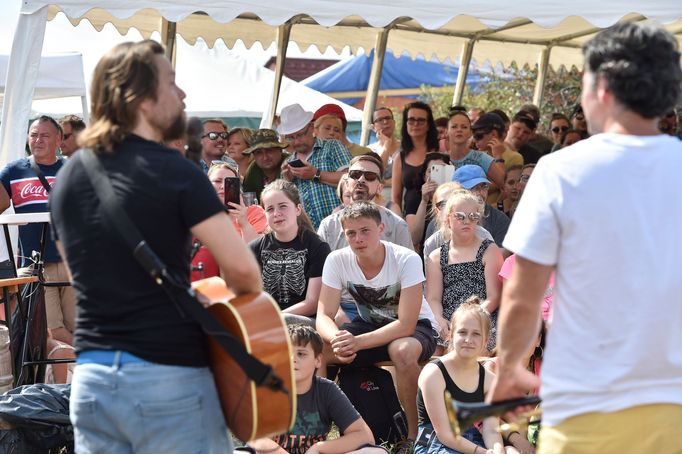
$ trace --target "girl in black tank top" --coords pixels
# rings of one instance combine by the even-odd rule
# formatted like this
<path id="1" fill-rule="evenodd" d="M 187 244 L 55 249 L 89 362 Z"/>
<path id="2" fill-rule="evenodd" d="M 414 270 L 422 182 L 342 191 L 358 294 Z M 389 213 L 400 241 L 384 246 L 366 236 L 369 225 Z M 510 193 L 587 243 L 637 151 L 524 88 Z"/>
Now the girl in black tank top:
<path id="1" fill-rule="evenodd" d="M 483 402 L 485 392 L 492 381 L 492 374 L 486 371 L 478 361 L 479 357 L 483 355 L 490 332 L 490 316 L 481 308 L 478 298 L 472 298 L 458 307 L 452 316 L 451 327 L 450 351 L 425 367 L 420 375 L 417 399 L 418 421 L 419 428 L 414 454 L 491 453 L 495 445 L 503 446 L 502 438 L 496 429 L 499 424 L 498 418 L 488 418 L 483 421 L 479 429 L 473 427 L 462 434 L 459 438 L 455 436 L 448 421 L 443 392 L 449 391 L 454 400 L 468 403 Z"/>

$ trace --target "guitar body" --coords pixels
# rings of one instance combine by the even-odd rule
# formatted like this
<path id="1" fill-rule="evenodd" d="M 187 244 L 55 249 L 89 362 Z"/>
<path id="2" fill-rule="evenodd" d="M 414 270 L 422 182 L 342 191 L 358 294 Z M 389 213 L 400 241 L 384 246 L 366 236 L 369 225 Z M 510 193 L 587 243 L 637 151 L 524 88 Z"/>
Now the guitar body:
<path id="1" fill-rule="evenodd" d="M 275 374 L 281 378 L 289 394 L 274 391 L 265 387 L 258 387 L 246 375 L 233 358 L 228 355 L 214 339 L 208 336 L 210 362 L 225 419 L 230 430 L 236 437 L 244 442 L 287 432 L 293 425 L 296 415 L 296 393 L 292 362 L 292 351 L 287 330 L 278 306 L 267 293 L 252 294 L 235 297 L 221 278 L 213 277 L 192 283 L 195 290 L 213 303 L 207 309 L 222 325 L 246 347 L 247 351 L 262 362 L 271 366 Z"/>

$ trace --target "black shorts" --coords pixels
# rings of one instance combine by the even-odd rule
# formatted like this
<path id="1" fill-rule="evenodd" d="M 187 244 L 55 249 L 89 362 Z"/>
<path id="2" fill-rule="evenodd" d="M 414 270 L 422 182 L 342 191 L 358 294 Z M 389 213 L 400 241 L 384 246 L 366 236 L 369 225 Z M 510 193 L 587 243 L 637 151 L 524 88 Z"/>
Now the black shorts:
<path id="1" fill-rule="evenodd" d="M 427 361 L 433 354 L 436 348 L 436 338 L 437 334 L 432 328 L 430 321 L 422 319 L 417 322 L 415 331 L 411 337 L 415 338 L 421 345 L 422 351 L 418 361 L 421 362 Z M 391 361 L 388 351 L 388 345 L 380 346 L 358 351 L 357 355 L 352 364 L 360 366 L 367 366 L 386 361 Z M 345 324 L 340 328 L 349 332 L 355 336 L 373 331 L 380 327 L 375 324 L 367 322 L 358 317 L 351 322 Z"/>

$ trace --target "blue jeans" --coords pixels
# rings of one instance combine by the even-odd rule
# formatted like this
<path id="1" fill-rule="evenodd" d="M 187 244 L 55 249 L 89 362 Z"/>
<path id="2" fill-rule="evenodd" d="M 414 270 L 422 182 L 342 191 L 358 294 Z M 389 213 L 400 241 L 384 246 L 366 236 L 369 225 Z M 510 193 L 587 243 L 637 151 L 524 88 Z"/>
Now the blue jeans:
<path id="1" fill-rule="evenodd" d="M 75 449 L 79 453 L 232 453 L 232 442 L 224 420 L 212 375 L 208 368 L 199 368 L 163 365 L 145 361 L 123 352 L 117 352 L 110 365 L 93 362 L 83 363 L 80 359 L 75 369 L 70 402 L 70 418 L 74 427 Z"/>
<path id="2" fill-rule="evenodd" d="M 444 446 L 436 436 L 435 432 L 431 424 L 421 424 L 418 430 L 417 441 L 415 444 L 413 454 L 461 454 L 460 452 Z M 474 426 L 463 433 L 461 436 L 475 444 L 485 449 L 484 441 L 480 432 Z M 428 437 L 424 437 L 425 434 L 432 434 Z M 424 442 L 428 438 L 428 443 Z"/>

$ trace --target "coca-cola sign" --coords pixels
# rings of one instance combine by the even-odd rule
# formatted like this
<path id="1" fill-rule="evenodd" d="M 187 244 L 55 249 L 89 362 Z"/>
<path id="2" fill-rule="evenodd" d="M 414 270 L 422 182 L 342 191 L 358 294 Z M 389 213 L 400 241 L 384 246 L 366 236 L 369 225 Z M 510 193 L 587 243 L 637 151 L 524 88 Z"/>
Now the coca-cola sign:
<path id="1" fill-rule="evenodd" d="M 48 193 L 38 178 L 28 178 L 11 182 L 12 194 L 12 200 L 16 208 L 26 204 L 41 203 L 46 203 L 48 199 Z M 45 177 L 51 186 L 55 178 L 53 177 Z"/>

